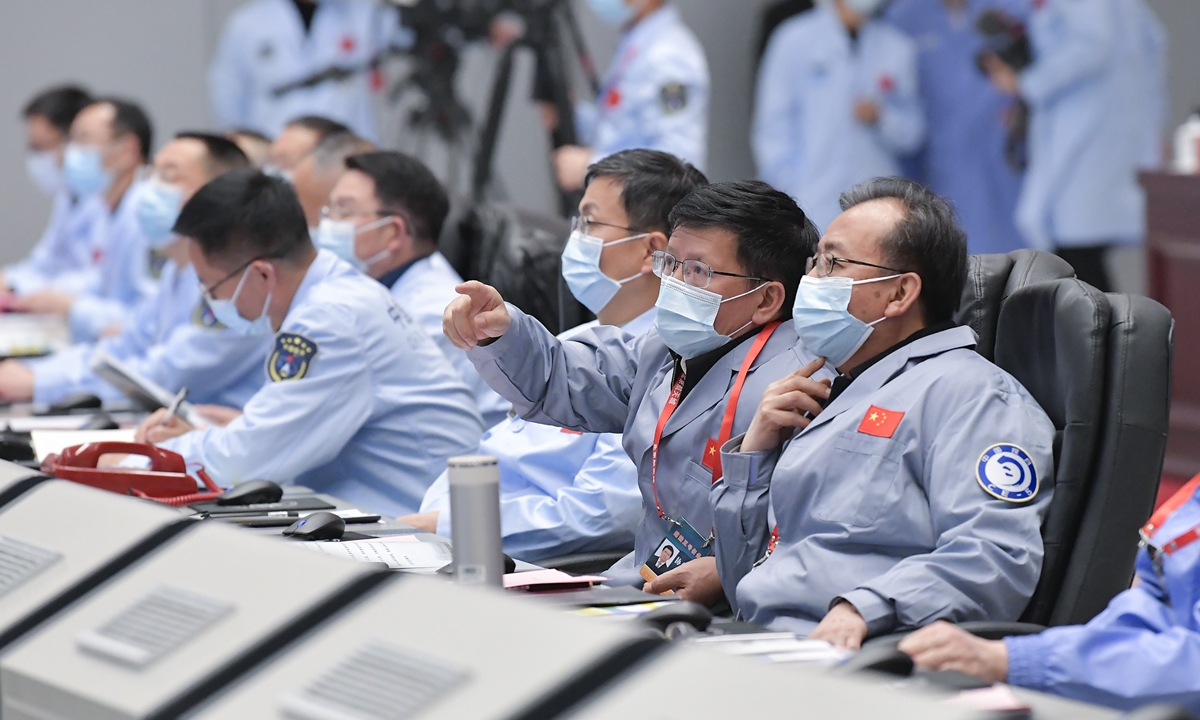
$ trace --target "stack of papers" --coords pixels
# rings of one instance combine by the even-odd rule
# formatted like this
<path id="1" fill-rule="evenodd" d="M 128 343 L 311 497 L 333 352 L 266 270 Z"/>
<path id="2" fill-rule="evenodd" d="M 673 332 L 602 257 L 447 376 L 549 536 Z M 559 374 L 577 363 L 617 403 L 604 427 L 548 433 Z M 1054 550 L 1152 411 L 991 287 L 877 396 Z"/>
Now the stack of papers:
<path id="1" fill-rule="evenodd" d="M 301 545 L 316 551 L 360 562 L 384 563 L 393 569 L 426 574 L 432 574 L 451 562 L 453 558 L 450 544 L 442 542 L 421 542 L 411 535 L 405 535 L 371 539 L 339 542 L 306 542 Z"/>
<path id="2" fill-rule="evenodd" d="M 66 348 L 69 344 L 69 331 L 65 319 L 54 315 L 41 315 L 10 313 L 2 313 L 0 317 L 0 357 L 42 355 Z"/>
<path id="3" fill-rule="evenodd" d="M 510 590 L 533 592 L 549 592 L 585 589 L 605 581 L 605 577 L 593 575 L 574 576 L 556 569 L 544 569 L 535 571 L 507 573 L 503 577 L 503 588 Z"/>
<path id="4" fill-rule="evenodd" d="M 754 657 L 777 663 L 794 663 L 828 665 L 837 664 L 853 653 L 850 651 L 836 648 L 826 641 L 803 639 L 791 632 L 768 632 L 711 636 L 701 637 L 691 641 L 726 654 Z"/>

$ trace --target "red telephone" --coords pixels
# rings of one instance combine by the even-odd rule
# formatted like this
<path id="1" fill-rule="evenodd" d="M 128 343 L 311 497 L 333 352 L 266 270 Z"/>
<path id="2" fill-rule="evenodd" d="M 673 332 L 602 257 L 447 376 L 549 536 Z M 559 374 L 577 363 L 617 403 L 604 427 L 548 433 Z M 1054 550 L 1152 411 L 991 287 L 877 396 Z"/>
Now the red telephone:
<path id="1" fill-rule="evenodd" d="M 197 492 L 195 479 L 187 473 L 186 462 L 181 455 L 150 444 L 121 442 L 96 442 L 70 447 L 63 450 L 61 454 L 51 454 L 43 461 L 42 471 L 51 476 L 118 493 L 156 500 L 175 507 L 214 498 L 222 492 L 201 467 L 196 474 L 207 487 L 207 492 Z M 130 454 L 148 457 L 151 464 L 149 469 L 111 467 L 97 468 L 100 457 L 106 454 Z"/>

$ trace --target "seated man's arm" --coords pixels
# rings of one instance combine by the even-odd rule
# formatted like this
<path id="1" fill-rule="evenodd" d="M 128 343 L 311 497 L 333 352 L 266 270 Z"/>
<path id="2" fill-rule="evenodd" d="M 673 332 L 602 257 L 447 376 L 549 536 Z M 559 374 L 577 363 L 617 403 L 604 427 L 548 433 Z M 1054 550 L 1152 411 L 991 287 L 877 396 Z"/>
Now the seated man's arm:
<path id="1" fill-rule="evenodd" d="M 643 336 L 634 336 L 608 326 L 580 333 L 567 342 L 560 341 L 535 320 L 509 304 L 505 305 L 495 289 L 475 281 L 458 286 L 462 294 L 447 308 L 444 323 L 445 333 L 457 347 L 468 349 L 468 357 L 488 384 L 512 404 L 522 418 L 584 432 L 615 433 L 624 429 Z"/>
<path id="2" fill-rule="evenodd" d="M 924 465 L 923 484 L 936 545 L 931 552 L 909 556 L 881 575 L 842 595 L 863 617 L 872 636 L 899 628 L 923 626 L 939 619 L 1015 621 L 1027 605 L 1040 575 L 1043 553 L 1040 525 L 1051 500 L 1054 468 L 1052 454 L 1053 427 L 1040 409 L 1016 393 L 993 389 L 963 405 L 937 428 L 937 436 L 928 447 L 918 448 Z M 978 476 L 984 453 L 998 444 L 1017 447 L 1035 464 L 1037 491 L 1032 498 L 1001 499 L 987 492 Z"/>
<path id="3" fill-rule="evenodd" d="M 224 486 L 251 479 L 266 479 L 288 483 L 301 473 L 331 461 L 370 416 L 373 392 L 370 373 L 364 363 L 362 350 L 355 334 L 311 330 L 305 335 L 318 347 L 306 375 L 302 378 L 267 383 L 247 402 L 242 415 L 225 426 L 193 431 L 164 442 L 162 446 L 204 466 L 215 481 Z M 352 327 L 352 318 L 346 317 L 344 327 Z"/>

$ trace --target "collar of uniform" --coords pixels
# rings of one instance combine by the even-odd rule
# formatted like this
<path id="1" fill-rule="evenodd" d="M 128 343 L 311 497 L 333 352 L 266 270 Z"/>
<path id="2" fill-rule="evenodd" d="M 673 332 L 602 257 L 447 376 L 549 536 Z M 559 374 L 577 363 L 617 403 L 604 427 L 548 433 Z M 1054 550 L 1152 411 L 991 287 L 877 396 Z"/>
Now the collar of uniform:
<path id="1" fill-rule="evenodd" d="M 758 335 L 762 330 L 764 326 L 759 326 L 742 336 L 724 344 L 720 347 L 689 360 L 682 359 L 672 351 L 672 355 L 675 359 L 675 370 L 673 374 L 673 380 L 678 377 L 678 373 L 681 368 L 685 368 L 687 373 L 681 393 L 680 400 L 686 397 L 692 388 L 721 360 L 748 340 Z"/>
<path id="2" fill-rule="evenodd" d="M 409 261 L 403 264 L 381 277 L 378 281 L 390 290 L 401 278 L 401 277 L 417 263 L 423 260 L 427 260 L 430 256 L 422 256 Z"/>
<path id="3" fill-rule="evenodd" d="M 831 387 L 831 393 L 826 405 L 834 400 L 849 387 L 853 381 L 871 367 L 898 350 L 925 337 L 954 328 L 956 324 L 948 320 L 924 328 L 920 330 L 849 370 L 844 374 L 840 374 L 835 378 Z"/>
<path id="4" fill-rule="evenodd" d="M 626 36 L 626 43 L 635 43 L 640 41 L 644 38 L 652 38 L 659 34 L 664 27 L 681 22 L 678 10 L 672 4 L 664 4 L 662 7 L 648 15 L 630 29 Z"/>
<path id="5" fill-rule="evenodd" d="M 882 357 L 854 377 L 853 381 L 821 412 L 813 422 L 802 431 L 801 435 L 830 420 L 883 386 L 895 376 L 903 371 L 910 361 L 923 359 L 961 348 L 973 348 L 977 342 L 977 337 L 972 329 L 966 326 L 955 326 L 934 332 L 893 347 Z"/>
<path id="6" fill-rule="evenodd" d="M 289 307 L 289 311 L 302 303 L 314 287 L 322 281 L 335 273 L 339 264 L 343 265 L 349 269 L 349 265 L 343 262 L 335 255 L 329 251 L 321 249 L 307 270 L 303 279 L 298 287 Z M 285 315 L 284 324 L 288 320 Z"/>

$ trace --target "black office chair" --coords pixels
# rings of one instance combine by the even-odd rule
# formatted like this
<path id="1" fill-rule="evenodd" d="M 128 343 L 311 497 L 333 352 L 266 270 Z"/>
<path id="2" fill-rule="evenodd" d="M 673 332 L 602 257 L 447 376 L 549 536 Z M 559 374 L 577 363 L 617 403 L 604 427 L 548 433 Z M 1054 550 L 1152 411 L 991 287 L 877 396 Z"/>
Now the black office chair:
<path id="1" fill-rule="evenodd" d="M 1021 382 L 1049 416 L 1055 428 L 1054 497 L 1043 524 L 1044 557 L 1041 579 L 1021 620 L 1044 625 L 1049 623 L 1079 530 L 1094 472 L 1097 466 L 1111 310 L 1106 296 L 1080 280 L 1070 279 L 1035 284 L 1014 292 L 1002 305 L 996 327 L 995 362 Z"/>
<path id="2" fill-rule="evenodd" d="M 960 307 L 954 318 L 957 323 L 974 329 L 978 337 L 977 351 L 990 360 L 994 358 L 996 326 L 1003 301 L 1020 289 L 1032 284 L 1073 277 L 1075 272 L 1070 265 L 1056 255 L 1032 249 L 1022 249 L 1005 254 L 972 255 L 968 259 L 968 272 Z"/>

